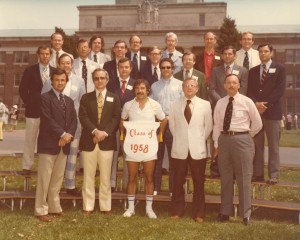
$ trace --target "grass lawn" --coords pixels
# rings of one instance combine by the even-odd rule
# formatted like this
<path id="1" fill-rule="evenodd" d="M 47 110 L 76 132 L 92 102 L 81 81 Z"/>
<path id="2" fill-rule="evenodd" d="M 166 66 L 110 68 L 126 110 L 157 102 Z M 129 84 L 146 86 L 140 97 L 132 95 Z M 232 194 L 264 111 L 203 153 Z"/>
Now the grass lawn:
<path id="1" fill-rule="evenodd" d="M 136 207 L 136 215 L 129 219 L 123 218 L 122 215 L 124 211 L 122 203 L 118 201 L 113 201 L 112 206 L 113 216 L 109 217 L 102 215 L 99 211 L 98 201 L 95 205 L 95 213 L 90 217 L 84 217 L 82 213 L 82 201 L 77 201 L 77 206 L 73 207 L 71 201 L 62 201 L 62 206 L 66 216 L 60 218 L 56 218 L 50 223 L 43 223 L 39 221 L 33 216 L 34 204 L 34 200 L 27 200 L 22 210 L 18 209 L 18 201 L 15 202 L 15 210 L 11 211 L 5 205 L 11 202 L 0 203 L 0 240 L 19 239 L 34 239 L 57 240 L 64 239 L 68 240 L 97 239 L 167 239 L 193 239 L 248 240 L 256 239 L 269 240 L 296 240 L 300 239 L 300 225 L 298 225 L 298 212 L 265 209 L 261 208 L 256 210 L 252 213 L 252 224 L 246 227 L 241 222 L 240 218 L 236 219 L 232 217 L 230 223 L 219 223 L 214 222 L 219 210 L 219 205 L 207 205 L 205 222 L 200 225 L 194 222 L 191 218 L 192 213 L 191 204 L 187 204 L 184 218 L 176 220 L 171 220 L 168 213 L 169 203 L 161 203 L 155 202 L 153 206 L 154 210 L 158 214 L 158 219 L 152 220 L 145 217 L 145 202 L 139 202 Z M 300 202 L 300 194 L 299 190 L 284 189 L 273 187 L 271 195 L 272 199 L 296 202 Z M 21 158 L 12 158 L 0 158 L 0 166 L 1 170 L 11 170 L 20 169 L 21 163 Z M 300 169 L 290 168 L 281 168 L 281 179 L 284 181 L 295 181 L 300 182 Z M 11 177 L 7 179 L 7 190 L 17 189 L 22 190 L 23 186 L 22 178 Z M 211 194 L 219 194 L 220 190 L 218 182 L 206 182 L 206 193 Z M 77 182 L 79 189 L 83 180 L 79 178 Z M 36 183 L 34 179 L 32 182 L 32 190 L 34 190 Z M 166 192 L 167 185 L 165 180 L 163 187 Z M 0 190 L 4 186 L 0 182 Z"/>

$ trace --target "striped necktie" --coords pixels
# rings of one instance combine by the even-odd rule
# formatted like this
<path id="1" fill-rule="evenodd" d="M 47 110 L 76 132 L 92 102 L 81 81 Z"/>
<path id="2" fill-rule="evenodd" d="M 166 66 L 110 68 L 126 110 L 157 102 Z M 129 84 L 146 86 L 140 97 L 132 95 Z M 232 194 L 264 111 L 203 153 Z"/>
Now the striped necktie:
<path id="1" fill-rule="evenodd" d="M 103 102 L 103 98 L 101 93 L 99 93 L 97 98 L 98 114 L 98 125 L 100 125 L 101 116 L 102 114 Z"/>

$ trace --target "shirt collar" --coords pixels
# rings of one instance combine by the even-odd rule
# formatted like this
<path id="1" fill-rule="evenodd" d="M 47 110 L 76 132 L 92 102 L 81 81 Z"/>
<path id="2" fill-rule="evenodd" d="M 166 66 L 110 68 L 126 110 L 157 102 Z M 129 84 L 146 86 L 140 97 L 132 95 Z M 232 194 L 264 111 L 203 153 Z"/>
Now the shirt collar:
<path id="1" fill-rule="evenodd" d="M 107 91 L 106 87 L 101 93 L 102 95 L 103 100 L 104 99 Z M 96 98 L 97 98 L 100 92 L 96 89 L 95 88 L 96 94 Z"/>

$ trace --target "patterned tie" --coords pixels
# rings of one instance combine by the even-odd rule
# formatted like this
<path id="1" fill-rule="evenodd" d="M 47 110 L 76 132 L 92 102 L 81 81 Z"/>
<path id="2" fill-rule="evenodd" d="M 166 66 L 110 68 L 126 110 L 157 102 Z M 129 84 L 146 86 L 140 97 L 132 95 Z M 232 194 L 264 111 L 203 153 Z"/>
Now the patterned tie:
<path id="1" fill-rule="evenodd" d="M 135 53 L 133 57 L 132 61 L 137 67 L 138 65 L 137 58 L 137 54 Z"/>
<path id="2" fill-rule="evenodd" d="M 154 71 L 153 76 L 155 79 L 156 82 L 158 80 L 157 67 L 154 67 Z"/>
<path id="3" fill-rule="evenodd" d="M 98 113 L 98 125 L 100 125 L 100 123 L 102 112 L 103 104 L 102 102 L 103 98 L 101 93 L 99 93 L 97 99 Z"/>
<path id="4" fill-rule="evenodd" d="M 121 92 L 121 94 L 123 98 L 126 88 L 126 80 L 122 80 L 121 83 L 122 81 Z"/>
<path id="5" fill-rule="evenodd" d="M 57 51 L 56 54 L 56 66 L 58 66 L 59 55 L 59 51 Z"/>
<path id="6" fill-rule="evenodd" d="M 230 126 L 231 120 L 233 109 L 233 105 L 232 101 L 235 99 L 232 97 L 230 97 L 229 100 L 228 104 L 226 108 L 223 124 L 223 131 L 227 132 L 229 130 Z"/>
<path id="7" fill-rule="evenodd" d="M 230 74 L 230 66 L 226 66 L 226 76 Z"/>
<path id="8" fill-rule="evenodd" d="M 84 79 L 86 92 L 87 92 L 87 72 L 86 61 L 84 60 L 82 60 L 83 65 L 82 68 L 82 78 Z"/>
<path id="9" fill-rule="evenodd" d="M 243 65 L 248 71 L 249 69 L 249 61 L 248 52 L 245 52 L 245 56 L 244 60 Z"/>
<path id="10" fill-rule="evenodd" d="M 189 72 L 191 71 L 187 70 L 186 69 L 185 75 L 185 79 L 189 78 Z"/>
<path id="11" fill-rule="evenodd" d="M 169 58 L 171 59 L 173 55 L 173 53 L 169 53 Z"/>
<path id="12" fill-rule="evenodd" d="M 97 56 L 98 55 L 94 54 L 94 62 L 98 63 L 97 62 Z"/>
<path id="13" fill-rule="evenodd" d="M 42 74 L 42 79 L 43 85 L 45 83 L 48 77 L 47 68 L 44 68 Z"/>
<path id="14" fill-rule="evenodd" d="M 60 104 L 64 112 L 66 111 L 66 105 L 63 94 L 61 93 L 60 92 L 59 97 Z"/>
<path id="15" fill-rule="evenodd" d="M 261 77 L 261 81 L 260 81 L 262 85 L 264 83 L 267 73 L 266 65 L 264 64 L 262 65 L 263 69 L 262 76 Z"/>
<path id="16" fill-rule="evenodd" d="M 191 110 L 189 106 L 189 105 L 191 102 L 191 100 L 187 100 L 186 102 L 186 106 L 184 111 L 184 115 L 188 124 L 190 123 L 190 121 L 192 114 Z"/>

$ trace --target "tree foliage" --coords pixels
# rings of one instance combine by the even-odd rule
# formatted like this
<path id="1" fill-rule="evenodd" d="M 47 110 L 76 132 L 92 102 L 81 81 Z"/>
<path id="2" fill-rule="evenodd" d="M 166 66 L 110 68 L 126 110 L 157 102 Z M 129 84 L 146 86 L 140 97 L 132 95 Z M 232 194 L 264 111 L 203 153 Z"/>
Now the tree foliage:
<path id="1" fill-rule="evenodd" d="M 222 25 L 220 29 L 220 33 L 219 37 L 217 41 L 218 45 L 218 50 L 221 52 L 224 47 L 228 45 L 230 45 L 234 46 L 237 50 L 240 49 L 241 46 L 239 42 L 241 37 L 241 33 L 237 30 L 235 22 L 235 20 L 230 18 L 231 17 L 226 17 L 228 18 L 225 18 Z"/>
<path id="2" fill-rule="evenodd" d="M 67 35 L 62 28 L 56 27 L 55 28 L 55 32 L 61 33 L 64 39 L 64 42 L 63 47 L 62 47 L 64 51 L 73 55 L 75 59 L 77 57 L 76 44 L 76 39 L 75 34 L 71 35 Z"/>

